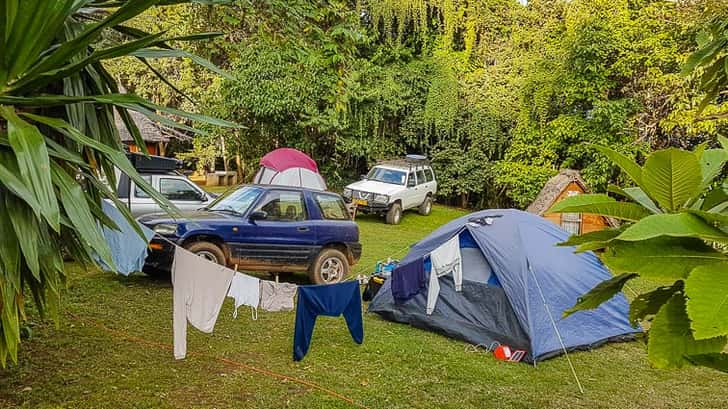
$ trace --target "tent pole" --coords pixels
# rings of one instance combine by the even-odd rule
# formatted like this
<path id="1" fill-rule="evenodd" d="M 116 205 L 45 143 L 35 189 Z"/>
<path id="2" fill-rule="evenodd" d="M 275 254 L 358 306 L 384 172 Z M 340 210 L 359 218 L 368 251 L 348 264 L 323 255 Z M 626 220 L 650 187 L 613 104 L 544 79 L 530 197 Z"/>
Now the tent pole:
<path id="1" fill-rule="evenodd" d="M 529 271 L 533 277 L 536 284 L 545 308 L 549 317 L 558 339 L 576 382 L 578 387 L 581 394 L 585 394 L 583 388 L 575 370 L 575 368 L 570 358 L 560 333 L 553 317 L 542 290 L 537 278 L 531 267 L 530 262 L 527 261 Z M 536 361 L 534 356 L 534 365 Z"/>

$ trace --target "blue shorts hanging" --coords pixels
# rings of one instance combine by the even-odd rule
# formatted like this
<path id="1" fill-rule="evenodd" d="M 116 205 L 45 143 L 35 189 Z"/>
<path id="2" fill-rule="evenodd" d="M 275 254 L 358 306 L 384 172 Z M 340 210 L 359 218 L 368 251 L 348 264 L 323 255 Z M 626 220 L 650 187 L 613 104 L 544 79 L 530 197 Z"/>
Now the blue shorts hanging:
<path id="1" fill-rule="evenodd" d="M 293 349 L 293 360 L 301 361 L 308 351 L 317 316 L 321 315 L 337 317 L 343 315 L 352 338 L 360 345 L 364 340 L 361 304 L 361 297 L 357 280 L 342 283 L 329 285 L 315 285 L 299 286 L 298 291 Z"/>

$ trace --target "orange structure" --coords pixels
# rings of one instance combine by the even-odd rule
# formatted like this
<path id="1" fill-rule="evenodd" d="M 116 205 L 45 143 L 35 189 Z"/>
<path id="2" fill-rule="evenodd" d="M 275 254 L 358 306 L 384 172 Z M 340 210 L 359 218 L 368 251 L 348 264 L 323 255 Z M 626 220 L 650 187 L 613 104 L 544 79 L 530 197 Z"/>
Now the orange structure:
<path id="1" fill-rule="evenodd" d="M 188 135 L 169 127 L 160 124 L 151 120 L 144 115 L 135 111 L 130 110 L 129 113 L 141 136 L 150 155 L 166 156 L 167 145 L 171 140 L 190 141 L 192 138 Z M 133 137 L 126 127 L 118 113 L 115 112 L 115 118 L 116 126 L 119 132 L 121 142 L 128 147 L 128 152 L 140 152 L 139 146 L 137 146 Z"/>
<path id="2" fill-rule="evenodd" d="M 604 229 L 608 227 L 616 227 L 616 223 L 613 219 L 599 215 L 575 213 L 546 213 L 554 204 L 566 197 L 580 194 L 587 193 L 588 189 L 579 172 L 571 169 L 564 169 L 546 183 L 534 201 L 527 209 L 528 212 L 540 215 L 553 222 L 573 234 L 581 234 Z"/>

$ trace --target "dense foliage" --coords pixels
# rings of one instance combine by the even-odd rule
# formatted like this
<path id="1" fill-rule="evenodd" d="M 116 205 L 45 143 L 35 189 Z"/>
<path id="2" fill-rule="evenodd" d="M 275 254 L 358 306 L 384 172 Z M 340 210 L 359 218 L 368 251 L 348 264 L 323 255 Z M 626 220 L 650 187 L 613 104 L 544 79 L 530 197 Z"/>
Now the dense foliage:
<path id="1" fill-rule="evenodd" d="M 712 37 L 696 35 L 711 24 L 719 33 L 720 2 L 686 2 L 607 0 L 582 1 L 532 0 L 525 6 L 515 0 L 467 2 L 452 0 L 318 0 L 236 0 L 231 7 L 183 5 L 145 14 L 133 22 L 140 27 L 152 27 L 178 34 L 193 30 L 218 30 L 226 33 L 210 47 L 189 49 L 231 69 L 235 80 L 217 78 L 187 62 L 169 61 L 152 64 L 191 98 L 185 100 L 161 81 L 150 81 L 152 74 L 138 61 L 115 61 L 110 67 L 128 88 L 157 102 L 196 109 L 247 125 L 244 131 L 214 131 L 199 140 L 191 157 L 205 157 L 207 163 L 225 147 L 226 165 L 236 162 L 242 176 L 249 176 L 261 154 L 277 146 L 295 146 L 313 155 L 334 187 L 350 181 L 378 159 L 414 152 L 430 155 L 441 180 L 441 199 L 479 207 L 527 206 L 547 179 L 564 167 L 580 169 L 593 189 L 600 190 L 619 177 L 615 167 L 603 156 L 584 148 L 582 142 L 609 145 L 633 158 L 643 158 L 651 149 L 672 146 L 689 148 L 714 138 L 727 127 L 724 121 L 696 121 L 704 96 L 699 79 L 680 75 L 686 59 L 699 40 L 706 41 Z M 710 98 L 701 115 L 712 115 L 719 111 Z"/>
<path id="2" fill-rule="evenodd" d="M 167 45 L 167 41 L 205 38 L 211 35 L 176 37 L 159 33 L 150 34 L 124 26 L 124 22 L 157 4 L 180 3 L 174 0 L 134 0 L 115 2 L 96 0 L 0 0 L 0 153 L 0 365 L 5 366 L 8 356 L 16 361 L 27 299 L 32 299 L 41 316 L 57 318 L 61 292 L 65 286 L 64 254 L 87 265 L 100 261 L 114 268 L 111 252 L 102 234 L 101 225 L 118 228 L 102 210 L 101 199 L 113 200 L 130 221 L 132 216 L 116 197 L 116 170 L 126 173 L 148 194 L 170 211 L 174 211 L 170 204 L 138 175 L 124 153 L 113 115 L 119 116 L 139 146 L 144 146 L 140 133 L 131 119 L 128 110 L 140 112 L 154 120 L 194 131 L 191 127 L 174 122 L 162 113 L 210 124 L 227 125 L 231 123 L 156 105 L 132 94 L 119 93 L 117 82 L 102 65 L 102 61 L 128 55 L 135 55 L 145 62 L 147 58 L 175 56 L 178 52 Z M 117 32 L 118 41 L 100 41 L 107 32 Z M 209 62 L 197 59 L 205 65 L 212 66 Z"/>

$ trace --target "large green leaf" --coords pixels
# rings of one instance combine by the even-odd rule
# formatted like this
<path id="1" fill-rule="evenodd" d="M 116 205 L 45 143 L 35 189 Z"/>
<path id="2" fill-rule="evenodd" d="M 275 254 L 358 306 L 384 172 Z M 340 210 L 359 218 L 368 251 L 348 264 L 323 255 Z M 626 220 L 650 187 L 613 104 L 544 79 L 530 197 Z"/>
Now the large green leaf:
<path id="1" fill-rule="evenodd" d="M 15 234 L 9 213 L 4 199 L 0 199 L 0 233 L 0 262 L 0 266 L 4 272 L 3 277 L 7 282 L 13 285 L 16 290 L 21 290 L 21 277 L 20 264 L 21 256 L 20 252 L 19 241 Z M 10 194 L 6 191 L 0 190 L 0 197 Z"/>
<path id="2" fill-rule="evenodd" d="M 53 181 L 58 188 L 65 212 L 82 239 L 86 241 L 88 244 L 105 263 L 113 269 L 116 267 L 111 256 L 111 251 L 88 205 L 86 197 L 80 185 L 60 167 L 54 164 L 53 169 Z"/>
<path id="3" fill-rule="evenodd" d="M 26 204 L 10 194 L 4 197 L 7 210 L 25 262 L 35 279 L 40 281 L 40 265 L 39 256 L 40 252 L 39 247 L 39 223 L 32 211 Z"/>
<path id="4" fill-rule="evenodd" d="M 702 182 L 699 190 L 702 191 L 709 186 L 712 181 L 721 173 L 728 158 L 728 151 L 721 149 L 711 149 L 704 151 L 700 158 L 700 162 L 702 177 Z"/>
<path id="5" fill-rule="evenodd" d="M 40 208 L 36 210 L 43 215 L 53 229 L 58 232 L 60 228 L 58 204 L 53 189 L 50 174 L 50 161 L 44 137 L 36 127 L 29 124 L 16 115 L 13 109 L 9 107 L 0 107 L 0 115 L 7 120 L 9 142 L 15 154 L 21 176 L 34 195 Z"/>
<path id="6" fill-rule="evenodd" d="M 29 205 L 40 218 L 41 213 L 39 211 L 40 205 L 31 191 L 18 176 L 20 172 L 14 157 L 11 153 L 0 149 L 0 184 L 4 185 L 9 190 Z"/>
<path id="7" fill-rule="evenodd" d="M 639 321 L 644 319 L 648 316 L 657 314 L 661 307 L 675 294 L 682 291 L 684 283 L 681 279 L 671 286 L 667 286 L 659 287 L 652 291 L 640 294 L 634 299 L 630 305 L 629 319 L 633 326 L 638 325 Z"/>
<path id="8" fill-rule="evenodd" d="M 728 201 L 728 185 L 725 181 L 718 186 L 716 186 L 705 195 L 701 208 L 702 210 L 711 211 L 721 211 L 724 209 L 715 209 L 718 207 L 723 207 Z"/>
<path id="9" fill-rule="evenodd" d="M 107 48 L 97 50 L 85 57 L 69 63 L 32 76 L 27 76 L 13 84 L 12 90 L 17 93 L 24 93 L 32 90 L 41 88 L 54 81 L 58 81 L 68 77 L 80 71 L 85 67 L 96 62 L 128 55 L 135 50 L 144 48 L 159 42 L 162 36 L 166 33 L 162 32 Z"/>
<path id="10" fill-rule="evenodd" d="M 656 214 L 662 212 L 659 208 L 640 187 L 629 187 L 623 189 L 619 187 L 611 184 L 608 188 L 608 191 L 618 194 L 624 197 L 628 198 L 641 205 L 647 209 L 651 212 Z"/>
<path id="11" fill-rule="evenodd" d="M 615 273 L 634 272 L 646 277 L 664 279 L 679 279 L 687 277 L 691 270 L 699 266 L 728 260 L 726 256 L 698 239 L 662 237 L 647 240 L 631 242 L 617 241 L 612 241 L 607 249 L 601 257 L 603 262 Z"/>
<path id="12" fill-rule="evenodd" d="M 646 217 L 628 227 L 617 239 L 625 241 L 636 241 L 645 240 L 662 236 L 681 237 L 690 237 L 719 242 L 728 242 L 728 235 L 697 216 L 689 213 L 679 213 L 675 214 L 659 214 Z"/>
<path id="13" fill-rule="evenodd" d="M 2 269 L 0 266 L 0 302 L 4 305 L 10 307 L 0 310 L 0 328 L 2 328 L 2 334 L 8 353 L 15 361 L 17 356 L 17 346 L 20 340 L 20 327 L 19 323 L 18 310 L 16 306 L 16 299 L 19 291 L 12 286 L 10 282 L 4 279 Z M 0 351 L 0 355 L 3 355 L 3 351 Z M 6 356 L 2 356 L 3 362 Z"/>
<path id="14" fill-rule="evenodd" d="M 591 232 L 579 235 L 571 235 L 567 241 L 557 244 L 560 246 L 576 246 L 575 252 L 580 252 L 600 249 L 608 246 L 609 242 L 621 233 L 624 229 L 624 227 L 618 228 L 610 228 Z"/>
<path id="15" fill-rule="evenodd" d="M 621 291 L 625 284 L 630 280 L 639 276 L 633 273 L 625 273 L 604 281 L 600 283 L 587 293 L 578 298 L 576 304 L 572 307 L 564 311 L 562 318 L 565 318 L 578 311 L 593 309 L 597 308 L 603 303 L 609 300 Z"/>
<path id="16" fill-rule="evenodd" d="M 637 221 L 653 213 L 638 204 L 625 202 L 619 202 L 612 198 L 604 194 L 582 194 L 568 197 L 559 201 L 550 208 L 546 213 L 583 213 L 596 214 L 631 221 Z"/>
<path id="17" fill-rule="evenodd" d="M 638 186 L 642 186 L 642 169 L 633 160 L 622 154 L 606 146 L 594 145 L 595 149 L 607 157 L 621 168 Z"/>
<path id="18" fill-rule="evenodd" d="M 5 7 L 9 6 L 15 9 L 12 13 L 12 18 L 2 19 L 4 27 L 0 28 L 2 34 L 0 38 L 4 41 L 0 45 L 0 59 L 3 63 L 0 70 L 0 90 L 10 80 L 15 78 L 36 62 L 40 54 L 48 48 L 55 36 L 62 28 L 72 9 L 73 0 L 59 0 L 55 1 L 39 0 L 24 0 L 19 2 L 13 1 L 3 3 L 3 15 L 10 10 Z"/>
<path id="19" fill-rule="evenodd" d="M 0 104 L 32 106 L 36 107 L 57 106 L 80 103 L 94 103 L 114 105 L 137 111 L 149 116 L 154 120 L 162 120 L 158 114 L 152 115 L 154 111 L 158 111 L 188 119 L 194 121 L 222 127 L 237 128 L 244 128 L 244 126 L 228 121 L 200 114 L 191 113 L 175 109 L 154 104 L 135 95 L 129 94 L 108 94 L 104 95 L 70 96 L 55 95 L 51 96 L 17 97 L 19 96 L 4 96 L 0 95 Z M 182 125 L 166 118 L 166 124 L 170 124 L 171 126 L 201 132 L 191 128 L 186 128 Z"/>
<path id="20" fill-rule="evenodd" d="M 236 78 L 224 70 L 221 69 L 211 62 L 201 57 L 183 50 L 175 49 L 161 49 L 147 48 L 145 49 L 141 49 L 131 52 L 130 55 L 142 58 L 189 58 L 197 64 L 208 69 L 229 80 L 234 81 L 237 79 Z"/>
<path id="21" fill-rule="evenodd" d="M 695 210 L 691 209 L 686 212 L 696 215 L 707 222 L 720 227 L 728 225 L 728 214 L 715 212 L 710 212 L 699 210 Z"/>
<path id="22" fill-rule="evenodd" d="M 668 302 L 662 306 L 652 323 L 650 330 L 648 344 L 648 358 L 652 365 L 658 368 L 679 368 L 691 363 L 684 356 L 714 353 L 720 353 L 726 344 L 726 337 L 719 337 L 701 340 L 695 340 L 690 329 L 690 322 L 685 309 L 685 297 L 679 293 L 672 296 Z"/>
<path id="23" fill-rule="evenodd" d="M 643 188 L 648 195 L 656 200 L 661 207 L 670 211 L 676 211 L 682 207 L 701 192 L 701 185 L 702 181 L 700 164 L 696 155 L 691 152 L 672 148 L 650 153 L 644 166 L 642 173 Z"/>
<path id="24" fill-rule="evenodd" d="M 160 0 L 136 0 L 126 2 L 113 13 L 103 20 L 97 23 L 91 24 L 82 32 L 72 40 L 63 42 L 55 49 L 43 56 L 40 60 L 27 70 L 21 78 L 24 81 L 31 80 L 43 73 L 56 68 L 64 64 L 74 56 L 88 48 L 99 36 L 104 29 L 124 22 L 143 12 Z M 54 31 L 54 35 L 59 31 Z"/>
<path id="25" fill-rule="evenodd" d="M 696 267 L 690 274 L 685 283 L 685 292 L 688 298 L 687 307 L 688 314 L 691 320 L 691 326 L 695 339 L 700 340 L 728 334 L 728 263 L 710 264 Z"/>
<path id="26" fill-rule="evenodd" d="M 693 364 L 719 370 L 719 371 L 728 373 L 728 354 L 724 353 L 710 353 L 712 354 L 688 355 L 685 358 Z"/>

